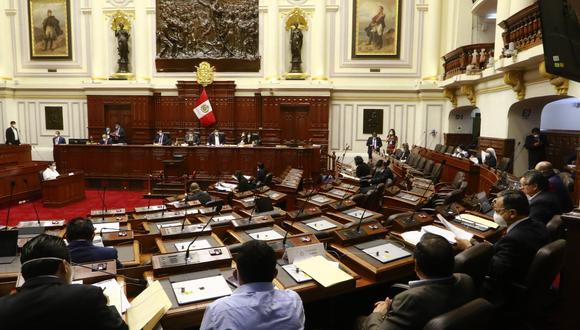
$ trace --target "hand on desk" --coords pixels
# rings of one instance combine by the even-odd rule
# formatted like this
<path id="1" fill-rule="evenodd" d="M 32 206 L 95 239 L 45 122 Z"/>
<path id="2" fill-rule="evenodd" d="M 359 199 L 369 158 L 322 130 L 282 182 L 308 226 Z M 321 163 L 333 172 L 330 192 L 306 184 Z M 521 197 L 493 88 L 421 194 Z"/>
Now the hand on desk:
<path id="1" fill-rule="evenodd" d="M 469 248 L 473 245 L 470 240 L 468 240 L 456 238 L 456 240 L 457 246 L 459 250 L 463 251 Z"/>
<path id="2" fill-rule="evenodd" d="M 386 314 L 389 309 L 392 302 L 392 299 L 391 299 L 387 297 L 384 301 L 380 301 L 375 303 L 375 307 L 373 311 L 375 313 Z"/>

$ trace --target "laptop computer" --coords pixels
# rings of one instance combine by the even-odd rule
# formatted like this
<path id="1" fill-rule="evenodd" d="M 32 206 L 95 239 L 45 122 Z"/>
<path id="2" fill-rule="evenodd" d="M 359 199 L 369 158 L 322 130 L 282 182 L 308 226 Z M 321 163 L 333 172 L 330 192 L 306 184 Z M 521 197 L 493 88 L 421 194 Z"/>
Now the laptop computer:
<path id="1" fill-rule="evenodd" d="M 488 199 L 485 192 L 481 192 L 476 194 L 476 197 L 479 202 L 480 206 L 480 212 L 485 214 L 488 215 L 493 215 L 494 211 L 493 208 Z"/>
<path id="2" fill-rule="evenodd" d="M 10 264 L 16 259 L 18 247 L 17 243 L 18 239 L 18 230 L 4 230 L 0 232 L 0 264 Z"/>

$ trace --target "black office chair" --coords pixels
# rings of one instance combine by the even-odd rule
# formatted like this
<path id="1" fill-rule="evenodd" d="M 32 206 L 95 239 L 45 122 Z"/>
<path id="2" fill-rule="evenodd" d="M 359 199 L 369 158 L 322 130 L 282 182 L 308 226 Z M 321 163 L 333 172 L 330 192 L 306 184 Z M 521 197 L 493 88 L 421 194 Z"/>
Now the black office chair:
<path id="1" fill-rule="evenodd" d="M 554 240 L 560 239 L 564 237 L 564 229 L 562 225 L 562 222 L 561 215 L 557 214 L 552 217 L 552 218 L 546 225 L 546 227 L 553 241 Z"/>
<path id="2" fill-rule="evenodd" d="M 510 165 L 511 159 L 507 157 L 502 157 L 500 161 L 499 161 L 497 165 L 497 169 L 501 171 L 506 171 L 508 170 Z"/>
<path id="3" fill-rule="evenodd" d="M 489 263 L 494 253 L 493 245 L 486 243 L 479 243 L 459 253 L 455 257 L 454 273 L 464 273 L 470 275 L 473 281 L 475 286 L 480 289 L 485 279 L 485 276 L 488 272 Z"/>
<path id="4" fill-rule="evenodd" d="M 453 146 L 447 146 L 447 148 L 444 153 L 453 154 L 453 153 L 455 149 L 455 147 Z"/>
<path id="5" fill-rule="evenodd" d="M 464 197 L 466 189 L 468 185 L 467 181 L 461 181 L 459 188 L 456 189 L 449 192 L 441 193 L 436 193 L 432 198 L 429 204 L 433 206 L 443 205 L 448 204 L 459 201 Z"/>
<path id="6" fill-rule="evenodd" d="M 264 185 L 268 186 L 272 185 L 273 175 L 272 173 L 268 173 L 265 178 L 264 183 Z"/>
<path id="7" fill-rule="evenodd" d="M 487 330 L 493 328 L 494 309 L 493 305 L 483 298 L 478 298 L 446 313 L 434 318 L 423 327 L 423 330 L 463 330 L 467 329 L 472 330 Z"/>
<path id="8" fill-rule="evenodd" d="M 441 152 L 441 148 L 445 147 L 441 144 L 436 144 L 435 149 L 434 147 L 434 151 L 439 152 Z"/>

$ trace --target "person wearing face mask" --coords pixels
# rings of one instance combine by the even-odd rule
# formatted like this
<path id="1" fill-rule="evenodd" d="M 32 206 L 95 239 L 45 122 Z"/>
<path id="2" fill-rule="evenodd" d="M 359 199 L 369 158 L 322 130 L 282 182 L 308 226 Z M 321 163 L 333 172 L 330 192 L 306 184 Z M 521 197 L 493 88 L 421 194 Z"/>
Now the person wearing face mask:
<path id="1" fill-rule="evenodd" d="M 545 149 L 548 143 L 546 136 L 540 133 L 540 129 L 536 127 L 531 130 L 531 135 L 526 136 L 524 146 L 528 151 L 528 169 L 533 169 L 537 163 L 541 161 L 546 160 L 546 156 Z"/>
<path id="2" fill-rule="evenodd" d="M 56 162 L 52 162 L 48 168 L 43 171 L 43 180 L 47 181 L 48 180 L 53 180 L 57 178 L 60 174 L 59 173 L 56 169 Z"/>
<path id="3" fill-rule="evenodd" d="M 562 207 L 562 213 L 570 212 L 574 208 L 572 199 L 568 190 L 564 184 L 561 177 L 554 171 L 552 163 L 546 161 L 542 161 L 536 165 L 535 169 L 541 172 L 544 177 L 548 180 L 548 190 L 556 195 Z"/>
<path id="4" fill-rule="evenodd" d="M 387 148 L 386 146 L 387 152 L 390 156 L 391 155 L 395 152 L 397 146 L 398 140 L 398 138 L 394 129 L 390 129 L 387 137 L 386 140 Z"/>
<path id="5" fill-rule="evenodd" d="M 523 281 L 537 251 L 542 247 L 550 242 L 550 236 L 544 224 L 529 217 L 529 205 L 526 196 L 523 192 L 515 190 L 506 190 L 499 193 L 493 204 L 494 211 L 494 222 L 507 229 L 506 234 L 494 244 L 494 251 L 488 267 L 487 279 L 484 285 L 483 292 L 485 298 L 496 304 L 509 306 L 509 298 L 515 296 L 514 288 L 512 283 Z M 465 240 L 458 239 L 457 245 L 460 250 L 470 247 L 471 243 Z"/>
<path id="6" fill-rule="evenodd" d="M 548 179 L 540 172 L 535 170 L 531 170 L 524 173 L 520 180 L 520 188 L 526 195 L 529 201 L 530 207 L 530 217 L 535 220 L 547 224 L 555 214 L 561 214 L 561 204 L 556 194 L 549 191 L 549 184 Z"/>
<path id="7" fill-rule="evenodd" d="M 55 136 L 53 138 L 53 145 L 64 144 L 66 144 L 66 139 L 59 134 L 61 134 L 60 131 L 56 131 L 55 134 Z"/>
<path id="8" fill-rule="evenodd" d="M 171 140 L 169 136 L 169 135 L 164 133 L 163 130 L 159 129 L 157 132 L 157 134 L 154 140 L 154 145 L 171 145 Z"/>
<path id="9" fill-rule="evenodd" d="M 15 294 L 5 296 L 0 298 L 0 317 L 2 329 L 42 329 L 57 328 L 62 330 L 85 329 L 124 330 L 128 328 L 114 306 L 107 306 L 107 298 L 100 287 L 88 285 L 70 284 L 73 274 L 68 249 L 63 239 L 57 236 L 42 234 L 28 241 L 22 249 L 20 258 L 22 278 L 26 281 Z"/>
<path id="10" fill-rule="evenodd" d="M 466 151 L 465 151 L 463 146 L 461 145 L 459 146 L 458 146 L 452 156 L 454 157 L 461 158 L 467 158 L 469 157 L 469 153 Z"/>
<path id="11" fill-rule="evenodd" d="M 217 128 L 209 135 L 208 140 L 208 145 L 220 146 L 221 145 L 225 144 L 225 136 L 222 132 L 221 134 Z"/>

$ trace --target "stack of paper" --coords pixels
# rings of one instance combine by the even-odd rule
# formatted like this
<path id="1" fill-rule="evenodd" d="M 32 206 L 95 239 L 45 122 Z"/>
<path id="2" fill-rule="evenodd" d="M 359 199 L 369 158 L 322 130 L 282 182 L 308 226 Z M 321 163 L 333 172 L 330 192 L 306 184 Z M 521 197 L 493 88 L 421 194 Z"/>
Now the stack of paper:
<path id="1" fill-rule="evenodd" d="M 404 240 L 411 244 L 416 245 L 420 240 L 425 233 L 429 233 L 441 236 L 448 240 L 450 244 L 455 244 L 457 241 L 457 239 L 470 240 L 474 235 L 458 227 L 451 224 L 445 219 L 440 219 L 442 223 L 446 226 L 446 229 L 431 225 L 423 226 L 420 231 L 410 231 L 402 233 L 401 235 Z"/>
<path id="2" fill-rule="evenodd" d="M 209 277 L 172 283 L 172 286 L 179 305 L 184 304 L 217 298 L 229 295 L 232 293 L 231 289 L 222 275 L 218 275 Z"/>
<path id="3" fill-rule="evenodd" d="M 115 279 L 111 279 L 100 282 L 92 284 L 99 287 L 103 290 L 104 295 L 108 298 L 108 304 L 114 306 L 118 310 L 119 314 L 123 314 L 131 306 L 122 288 L 119 284 Z"/>
<path id="4" fill-rule="evenodd" d="M 321 256 L 314 257 L 295 262 L 295 265 L 302 271 L 308 275 L 324 287 L 329 287 L 336 284 L 353 279 L 353 277 L 335 266 L 336 264 Z"/>
<path id="5" fill-rule="evenodd" d="M 131 306 L 127 311 L 127 322 L 130 329 L 143 329 L 148 330 L 153 329 L 156 324 L 171 307 L 172 305 L 171 301 L 162 287 L 159 281 L 155 281 L 150 285 L 132 301 Z"/>

